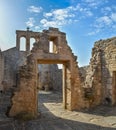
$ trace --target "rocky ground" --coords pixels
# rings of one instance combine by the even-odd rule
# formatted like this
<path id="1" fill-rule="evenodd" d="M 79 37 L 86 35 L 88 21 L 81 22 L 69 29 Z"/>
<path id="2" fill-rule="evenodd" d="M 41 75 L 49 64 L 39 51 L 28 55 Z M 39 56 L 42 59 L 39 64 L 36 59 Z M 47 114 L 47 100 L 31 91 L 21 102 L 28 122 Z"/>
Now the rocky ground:
<path id="1" fill-rule="evenodd" d="M 1 117 L 0 122 L 0 130 L 116 130 L 116 107 L 102 106 L 100 106 L 94 109 L 87 111 L 88 110 L 79 112 L 77 111 L 72 111 L 64 110 L 61 101 L 62 103 L 62 97 L 60 93 L 54 92 L 43 92 L 41 91 L 38 96 L 38 100 L 39 102 L 38 106 L 40 115 L 36 120 L 24 122 L 19 121 L 4 117 Z"/>

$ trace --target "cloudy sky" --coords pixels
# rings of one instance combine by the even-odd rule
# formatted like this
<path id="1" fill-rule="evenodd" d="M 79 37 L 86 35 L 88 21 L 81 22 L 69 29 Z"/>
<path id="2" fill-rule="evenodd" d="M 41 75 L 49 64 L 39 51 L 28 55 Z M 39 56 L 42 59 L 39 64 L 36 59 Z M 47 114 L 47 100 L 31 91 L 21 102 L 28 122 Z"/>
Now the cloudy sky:
<path id="1" fill-rule="evenodd" d="M 80 66 L 88 64 L 91 56 L 91 50 L 93 46 L 95 41 L 102 39 L 110 38 L 111 37 L 116 36 L 116 0 L 0 0 L 0 47 L 3 51 L 9 48 L 14 47 L 16 43 L 15 32 L 17 30 L 25 30 L 29 26 L 31 30 L 36 31 L 40 31 L 44 29 L 48 29 L 50 26 L 54 27 L 58 27 L 59 29 L 67 34 L 67 40 L 69 45 L 72 49 L 74 53 L 74 54 L 78 56 L 78 61 Z"/>

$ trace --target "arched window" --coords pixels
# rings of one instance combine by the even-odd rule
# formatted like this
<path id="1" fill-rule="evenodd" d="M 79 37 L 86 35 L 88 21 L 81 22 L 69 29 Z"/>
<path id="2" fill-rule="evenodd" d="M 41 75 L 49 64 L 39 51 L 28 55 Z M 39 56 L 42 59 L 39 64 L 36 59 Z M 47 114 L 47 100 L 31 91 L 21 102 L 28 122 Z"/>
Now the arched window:
<path id="1" fill-rule="evenodd" d="M 26 51 L 26 38 L 25 37 L 21 37 L 20 40 L 20 51 Z"/>
<path id="2" fill-rule="evenodd" d="M 30 50 L 32 50 L 33 45 L 36 40 L 34 39 L 36 38 L 30 38 Z"/>
<path id="3" fill-rule="evenodd" d="M 49 52 L 52 53 L 53 53 L 53 41 L 49 41 Z"/>

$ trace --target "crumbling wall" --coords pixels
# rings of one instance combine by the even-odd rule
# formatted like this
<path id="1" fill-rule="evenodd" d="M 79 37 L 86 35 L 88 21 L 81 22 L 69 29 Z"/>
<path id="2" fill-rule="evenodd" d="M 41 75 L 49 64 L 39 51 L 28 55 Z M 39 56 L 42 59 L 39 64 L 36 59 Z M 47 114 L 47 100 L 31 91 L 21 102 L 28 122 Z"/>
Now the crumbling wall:
<path id="1" fill-rule="evenodd" d="M 34 116 L 38 115 L 37 114 L 37 105 L 38 107 L 37 98 L 37 81 L 38 75 L 37 77 L 38 71 L 38 64 L 53 64 L 57 63 L 59 64 L 63 64 L 63 102 L 64 108 L 71 110 L 75 110 L 83 108 L 82 89 L 81 91 L 80 80 L 79 71 L 77 63 L 77 58 L 72 52 L 71 48 L 68 46 L 65 33 L 61 32 L 57 29 L 53 28 L 49 28 L 49 30 L 45 30 L 41 33 L 39 33 L 39 41 L 35 42 L 32 50 L 30 55 L 26 57 L 27 61 L 26 64 L 20 67 L 18 73 L 18 83 L 17 90 L 14 94 L 14 95 L 12 99 L 12 106 L 10 112 L 10 116 L 15 116 L 20 113 L 23 112 L 30 113 Z M 55 41 L 54 44 L 55 48 L 53 52 L 49 52 L 49 40 Z"/>
<path id="2" fill-rule="evenodd" d="M 17 81 L 16 77 L 17 78 L 16 76 L 18 67 L 21 63 L 19 62 L 22 57 L 25 57 L 25 53 L 23 52 L 19 52 L 16 47 L 9 49 L 3 52 L 4 58 L 4 73 L 3 84 L 4 88 L 8 89 L 9 88 L 15 86 L 16 86 L 16 81 Z"/>
<path id="3" fill-rule="evenodd" d="M 116 101 L 116 96 L 114 96 L 116 91 L 116 85 L 113 86 L 113 72 L 115 72 L 116 70 L 116 37 L 105 40 L 102 40 L 95 42 L 95 44 L 92 50 L 92 57 L 90 61 L 89 67 L 87 69 L 83 68 L 80 69 L 81 79 L 81 84 L 84 90 L 84 91 L 85 107 L 89 108 L 90 107 L 98 105 L 103 103 L 108 104 L 114 104 Z M 82 70 L 84 70 L 86 74 L 84 75 L 82 72 Z"/>
<path id="4" fill-rule="evenodd" d="M 4 58 L 2 53 L 0 49 L 0 90 L 3 90 L 3 83 L 4 71 Z"/>
<path id="5" fill-rule="evenodd" d="M 35 116 L 33 117 L 37 116 L 37 104 L 38 106 L 37 99 L 37 75 L 36 70 L 37 72 L 36 67 L 36 60 L 34 60 L 34 58 L 32 54 L 31 54 L 27 56 L 27 60 L 25 65 L 19 67 L 18 74 L 18 79 L 17 88 L 14 94 L 14 97 L 12 99 L 12 106 L 9 113 L 10 116 L 15 116 L 19 114 L 27 113 L 28 114 L 32 117 Z"/>
<path id="6" fill-rule="evenodd" d="M 103 40 L 96 42 L 95 46 L 98 46 L 102 51 L 102 56 L 101 54 L 102 63 L 101 61 L 102 67 L 102 84 L 103 90 L 102 88 L 103 93 L 102 97 L 103 103 L 108 104 L 115 104 L 116 102 L 116 96 L 114 96 L 116 91 L 116 83 L 114 87 L 113 85 L 113 73 L 116 72 L 116 37 L 111 38 L 106 40 Z"/>

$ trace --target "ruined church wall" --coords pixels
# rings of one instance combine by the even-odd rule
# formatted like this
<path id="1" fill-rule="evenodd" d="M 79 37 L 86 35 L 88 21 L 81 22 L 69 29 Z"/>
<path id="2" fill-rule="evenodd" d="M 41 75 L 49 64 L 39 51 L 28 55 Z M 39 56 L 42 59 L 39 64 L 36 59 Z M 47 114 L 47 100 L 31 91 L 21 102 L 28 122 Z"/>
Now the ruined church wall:
<path id="1" fill-rule="evenodd" d="M 41 89 L 44 90 L 48 91 L 50 90 L 54 90 L 61 91 L 62 87 L 62 69 L 58 69 L 58 68 L 57 64 L 39 64 L 38 71 L 39 75 L 38 76 L 38 87 L 41 91 Z"/>
<path id="2" fill-rule="evenodd" d="M 24 54 L 20 52 L 16 49 L 16 47 L 9 49 L 3 52 L 4 58 L 4 72 L 3 85 L 5 89 L 6 87 L 6 89 L 11 87 L 16 86 L 16 82 L 17 78 L 16 80 L 17 76 L 16 75 L 18 67 L 20 63 L 17 61 L 21 61 L 20 60 Z"/>
<path id="3" fill-rule="evenodd" d="M 3 90 L 3 85 L 2 85 L 4 73 L 4 58 L 2 52 L 0 50 L 0 90 Z"/>
<path id="4" fill-rule="evenodd" d="M 105 40 L 100 40 L 96 42 L 95 42 L 94 46 L 92 50 L 92 57 L 90 61 L 89 67 L 88 68 L 84 68 L 84 67 L 80 69 L 81 84 L 83 89 L 84 89 L 84 96 L 86 107 L 88 106 L 88 108 L 92 106 L 95 106 L 101 104 L 113 104 L 116 102 L 116 98 L 115 93 L 116 93 L 116 89 L 115 85 L 113 88 L 113 72 L 116 71 L 116 37 Z M 83 72 L 85 73 L 87 74 L 83 74 Z"/>
<path id="5" fill-rule="evenodd" d="M 103 95 L 103 103 L 105 103 L 114 104 L 116 101 L 116 97 L 113 96 L 115 90 L 116 92 L 116 86 L 114 90 L 113 85 L 113 72 L 116 71 L 116 37 L 114 37 L 106 40 L 103 40 L 96 42 L 95 46 L 99 47 L 102 51 L 101 60 L 102 64 L 101 62 L 102 66 L 102 77 L 101 81 L 102 80 L 103 93 L 102 97 Z"/>
<path id="6" fill-rule="evenodd" d="M 35 43 L 30 55 L 27 56 L 27 63 L 26 65 L 22 65 L 19 69 L 19 83 L 17 89 L 17 90 L 12 98 L 12 106 L 10 110 L 10 116 L 15 116 L 20 113 L 23 112 L 30 113 L 34 116 L 38 115 L 37 114 L 37 106 L 38 108 L 37 99 L 37 69 L 38 63 L 41 64 L 47 64 L 51 63 L 55 64 L 56 63 L 63 64 L 63 105 L 65 109 L 71 110 L 75 110 L 83 108 L 82 92 L 80 84 L 80 80 L 78 67 L 77 58 L 72 52 L 71 48 L 68 46 L 65 33 L 60 32 L 58 29 L 50 28 L 48 29 L 50 30 L 46 30 L 41 33 L 40 40 Z M 56 48 L 54 52 L 55 53 L 50 53 L 48 49 L 49 41 L 49 39 L 53 40 L 55 38 L 56 40 L 54 44 L 55 44 Z"/>

